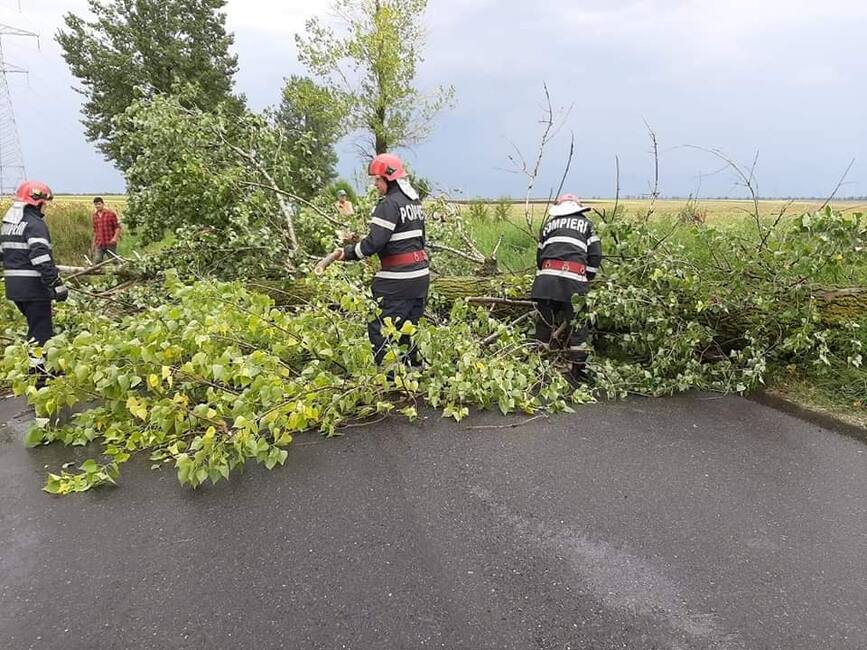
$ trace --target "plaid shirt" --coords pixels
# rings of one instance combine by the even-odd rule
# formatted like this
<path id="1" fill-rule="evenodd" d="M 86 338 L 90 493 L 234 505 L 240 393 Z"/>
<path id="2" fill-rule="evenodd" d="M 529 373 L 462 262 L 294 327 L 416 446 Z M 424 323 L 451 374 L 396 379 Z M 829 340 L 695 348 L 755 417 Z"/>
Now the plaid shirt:
<path id="1" fill-rule="evenodd" d="M 119 229 L 119 224 L 117 216 L 113 211 L 106 209 L 93 213 L 93 220 L 94 242 L 95 246 L 104 248 L 110 245 L 116 234 Z"/>

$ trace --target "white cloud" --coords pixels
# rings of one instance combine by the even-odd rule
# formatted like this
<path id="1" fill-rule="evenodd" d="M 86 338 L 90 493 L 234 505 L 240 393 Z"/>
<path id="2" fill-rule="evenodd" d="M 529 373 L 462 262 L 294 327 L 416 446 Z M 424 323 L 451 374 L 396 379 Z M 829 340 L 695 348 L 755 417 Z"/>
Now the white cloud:
<path id="1" fill-rule="evenodd" d="M 230 0 L 227 5 L 227 25 L 231 31 L 255 31 L 273 34 L 285 34 L 287 38 L 292 39 L 295 33 L 303 31 L 304 25 L 309 17 L 327 15 L 331 3 L 330 0 L 307 0 L 303 2 L 276 2 L 272 0 Z"/>
<path id="2" fill-rule="evenodd" d="M 761 39 L 772 40 L 795 34 L 805 39 L 797 44 L 806 46 L 812 39 L 826 37 L 828 28 L 839 23 L 847 24 L 867 19 L 867 3 L 860 0 L 829 0 L 822 2 L 811 0 L 730 0 L 723 2 L 712 0 L 628 0 L 624 2 L 606 3 L 605 8 L 589 9 L 579 3 L 564 3 L 553 12 L 559 16 L 563 31 L 591 41 L 615 43 L 620 47 L 647 51 L 676 57 L 684 65 L 720 65 L 727 66 L 745 63 L 762 51 Z"/>

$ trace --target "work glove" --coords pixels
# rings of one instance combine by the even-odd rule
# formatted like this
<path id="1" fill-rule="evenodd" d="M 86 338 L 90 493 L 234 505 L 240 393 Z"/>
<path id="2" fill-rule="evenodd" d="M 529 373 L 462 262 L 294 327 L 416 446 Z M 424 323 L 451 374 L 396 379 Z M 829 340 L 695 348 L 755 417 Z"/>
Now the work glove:
<path id="1" fill-rule="evenodd" d="M 53 290 L 54 292 L 54 299 L 59 302 L 67 301 L 68 295 L 68 290 L 66 286 L 62 284 L 56 285 Z"/>
<path id="2" fill-rule="evenodd" d="M 361 239 L 360 235 L 354 232 L 342 230 L 338 231 L 338 236 L 343 246 L 357 244 Z"/>

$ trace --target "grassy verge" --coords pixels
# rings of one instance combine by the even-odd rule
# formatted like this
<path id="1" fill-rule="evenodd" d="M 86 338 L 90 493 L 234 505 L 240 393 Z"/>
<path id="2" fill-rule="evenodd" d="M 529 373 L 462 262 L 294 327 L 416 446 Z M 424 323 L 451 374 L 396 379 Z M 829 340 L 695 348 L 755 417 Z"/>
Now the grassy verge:
<path id="1" fill-rule="evenodd" d="M 769 385 L 770 389 L 784 398 L 801 405 L 811 410 L 830 415 L 852 425 L 861 427 L 867 430 L 867 375 L 861 372 L 859 376 L 851 377 L 852 381 L 849 385 L 853 393 L 860 386 L 860 399 L 839 390 L 839 384 L 830 385 L 816 382 L 810 378 L 781 374 L 773 378 Z"/>

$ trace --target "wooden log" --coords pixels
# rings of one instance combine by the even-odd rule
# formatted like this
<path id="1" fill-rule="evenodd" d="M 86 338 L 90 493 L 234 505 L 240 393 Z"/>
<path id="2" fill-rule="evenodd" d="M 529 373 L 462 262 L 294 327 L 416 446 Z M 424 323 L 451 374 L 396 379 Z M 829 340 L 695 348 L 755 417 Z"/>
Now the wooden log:
<path id="1" fill-rule="evenodd" d="M 850 320 L 857 320 L 867 318 L 867 287 L 852 287 L 848 288 L 841 288 L 825 289 L 815 292 L 814 296 L 818 302 L 823 321 L 832 324 Z"/>
<path id="2" fill-rule="evenodd" d="M 431 294 L 434 300 L 450 304 L 458 300 L 474 297 L 492 297 L 501 298 L 502 290 L 502 278 L 473 276 L 437 276 L 432 279 Z M 318 295 L 322 297 L 328 297 L 327 284 L 310 278 L 288 278 L 284 280 L 265 280 L 249 284 L 250 288 L 270 295 L 279 306 L 303 304 L 312 300 Z M 524 308 L 519 299 L 515 305 Z"/>
<path id="3" fill-rule="evenodd" d="M 449 305 L 458 300 L 470 298 L 503 298 L 503 277 L 461 276 L 437 276 L 432 279 L 431 294 L 432 304 Z M 831 326 L 847 320 L 867 318 L 867 287 L 850 287 L 846 288 L 828 288 L 816 290 L 814 295 L 819 304 L 823 320 Z M 327 286 L 315 280 L 302 278 L 263 282 L 251 285 L 251 288 L 267 293 L 281 306 L 301 304 L 308 302 L 317 296 L 327 297 Z M 498 315 L 511 314 L 517 316 L 527 309 L 526 298 L 516 297 L 512 306 L 506 301 L 495 305 Z M 731 320 L 732 334 L 743 329 L 737 327 L 738 315 L 733 314 Z"/>
<path id="4" fill-rule="evenodd" d="M 495 277 L 481 276 L 437 276 L 432 280 L 431 292 L 449 302 L 476 296 L 498 296 L 502 293 L 501 288 L 502 280 Z"/>

